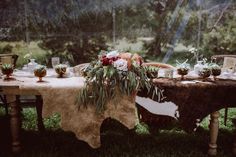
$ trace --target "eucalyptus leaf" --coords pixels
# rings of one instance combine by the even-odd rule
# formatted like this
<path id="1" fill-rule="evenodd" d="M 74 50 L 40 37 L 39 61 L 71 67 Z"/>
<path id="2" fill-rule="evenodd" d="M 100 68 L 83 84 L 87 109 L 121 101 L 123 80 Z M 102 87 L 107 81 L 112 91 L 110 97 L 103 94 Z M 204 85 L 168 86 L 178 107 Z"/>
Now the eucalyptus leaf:
<path id="1" fill-rule="evenodd" d="M 153 98 L 158 97 L 161 101 L 164 96 L 160 89 L 153 84 L 147 75 L 148 70 L 152 72 L 156 71 L 157 69 L 153 67 L 148 68 L 131 64 L 131 67 L 129 67 L 128 71 L 122 71 L 117 69 L 112 64 L 103 66 L 101 61 L 92 61 L 88 67 L 84 70 L 86 74 L 85 77 L 85 88 L 80 91 L 78 98 L 78 102 L 79 106 L 84 105 L 84 106 L 89 105 L 95 105 L 97 112 L 102 112 L 105 110 L 107 102 L 116 96 L 117 92 L 124 94 L 130 95 L 134 93 L 142 88 L 147 89 L 148 93 L 151 93 Z"/>

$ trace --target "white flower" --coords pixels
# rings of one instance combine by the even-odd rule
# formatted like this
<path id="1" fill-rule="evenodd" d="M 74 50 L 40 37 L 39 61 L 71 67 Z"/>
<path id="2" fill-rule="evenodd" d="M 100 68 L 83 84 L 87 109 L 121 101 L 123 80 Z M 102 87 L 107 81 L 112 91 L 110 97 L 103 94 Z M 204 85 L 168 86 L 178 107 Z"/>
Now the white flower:
<path id="1" fill-rule="evenodd" d="M 197 49 L 196 48 L 193 48 L 189 49 L 189 52 L 194 53 L 198 52 L 197 51 Z"/>
<path id="2" fill-rule="evenodd" d="M 118 57 L 119 54 L 117 50 L 115 50 L 110 52 L 106 55 L 107 59 L 108 57 L 109 59 L 114 57 Z"/>
<path id="3" fill-rule="evenodd" d="M 125 60 L 123 59 L 119 59 L 117 60 L 113 63 L 114 67 L 118 69 L 119 70 L 124 71 L 128 71 L 127 63 L 129 63 Z"/>

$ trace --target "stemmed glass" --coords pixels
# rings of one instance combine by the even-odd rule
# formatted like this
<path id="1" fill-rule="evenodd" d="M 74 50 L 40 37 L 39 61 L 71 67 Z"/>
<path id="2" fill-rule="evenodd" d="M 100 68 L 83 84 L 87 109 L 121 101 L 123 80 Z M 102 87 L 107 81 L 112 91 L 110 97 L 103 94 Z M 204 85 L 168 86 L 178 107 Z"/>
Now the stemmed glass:
<path id="1" fill-rule="evenodd" d="M 178 74 L 181 75 L 181 80 L 184 80 L 184 76 L 188 74 L 189 70 L 189 68 L 178 68 L 177 71 Z"/>
<path id="2" fill-rule="evenodd" d="M 60 58 L 58 57 L 52 57 L 51 60 L 51 62 L 53 69 L 57 66 L 56 65 L 60 64 Z"/>
<path id="3" fill-rule="evenodd" d="M 208 67 L 206 67 L 200 70 L 198 75 L 203 78 L 203 81 L 206 81 L 207 79 L 211 74 L 211 69 Z"/>
<path id="4" fill-rule="evenodd" d="M 212 69 L 211 72 L 213 76 L 213 80 L 216 81 L 216 77 L 220 75 L 221 73 L 221 69 Z"/>
<path id="5" fill-rule="evenodd" d="M 214 63 L 210 65 L 211 73 L 212 76 L 213 74 L 213 80 L 216 81 L 216 77 L 220 75 L 221 73 L 221 68 L 218 64 Z"/>

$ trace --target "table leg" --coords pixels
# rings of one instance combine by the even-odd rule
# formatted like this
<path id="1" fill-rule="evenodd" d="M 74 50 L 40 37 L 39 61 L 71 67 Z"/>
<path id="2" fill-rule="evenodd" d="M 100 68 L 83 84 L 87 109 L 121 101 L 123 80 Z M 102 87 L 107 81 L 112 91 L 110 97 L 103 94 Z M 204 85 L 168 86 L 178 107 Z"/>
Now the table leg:
<path id="1" fill-rule="evenodd" d="M 232 150 L 235 157 L 236 155 L 236 131 L 234 131 L 234 141 Z M 232 119 L 232 124 L 233 122 L 234 127 L 236 127 L 236 119 L 234 119 L 236 118 Z"/>
<path id="2" fill-rule="evenodd" d="M 12 150 L 15 154 L 16 153 L 20 152 L 21 148 L 20 135 L 21 124 L 20 115 L 19 100 L 18 96 L 8 95 L 6 97 L 11 109 L 10 112 L 10 125 L 12 141 Z"/>
<path id="3" fill-rule="evenodd" d="M 220 117 L 219 111 L 214 111 L 216 112 L 211 113 L 210 126 L 209 124 L 210 134 L 210 140 L 209 145 L 208 154 L 212 156 L 217 154 L 217 141 L 219 126 L 219 119 L 218 121 L 219 115 Z"/>
<path id="4" fill-rule="evenodd" d="M 36 95 L 36 104 L 37 118 L 37 122 L 38 130 L 41 131 L 45 131 L 45 128 L 43 122 L 42 114 L 43 100 L 41 96 L 40 95 Z"/>
<path id="5" fill-rule="evenodd" d="M 233 154 L 236 155 L 236 142 L 234 142 L 233 145 Z"/>

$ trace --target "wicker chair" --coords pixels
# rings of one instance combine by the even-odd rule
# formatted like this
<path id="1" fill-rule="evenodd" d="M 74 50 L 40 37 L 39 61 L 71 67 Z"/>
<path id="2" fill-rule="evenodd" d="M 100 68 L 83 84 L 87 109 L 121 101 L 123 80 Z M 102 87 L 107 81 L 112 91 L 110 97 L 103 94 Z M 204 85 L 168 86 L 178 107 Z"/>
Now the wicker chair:
<path id="1" fill-rule="evenodd" d="M 84 63 L 77 65 L 73 67 L 73 71 L 76 76 L 83 76 L 83 70 L 87 67 L 88 67 L 90 63 Z"/>

